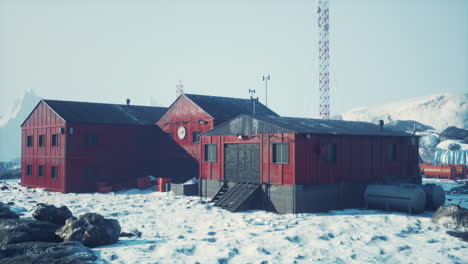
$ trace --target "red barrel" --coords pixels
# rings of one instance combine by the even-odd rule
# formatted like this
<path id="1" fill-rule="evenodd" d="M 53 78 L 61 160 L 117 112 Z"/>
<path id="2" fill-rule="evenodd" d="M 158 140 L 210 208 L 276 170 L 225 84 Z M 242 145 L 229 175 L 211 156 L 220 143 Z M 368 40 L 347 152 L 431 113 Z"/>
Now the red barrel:
<path id="1" fill-rule="evenodd" d="M 98 192 L 101 193 L 107 193 L 112 192 L 112 186 L 100 186 L 102 187 L 98 187 Z"/>
<path id="2" fill-rule="evenodd" d="M 457 177 L 462 178 L 462 179 L 467 178 L 468 174 L 468 169 L 466 165 L 455 165 L 453 166 L 457 169 L 456 170 Z"/>
<path id="3" fill-rule="evenodd" d="M 432 178 L 436 178 L 455 179 L 457 176 L 457 172 L 455 167 L 451 165 L 429 165 L 424 167 L 424 175 L 427 177 Z"/>
<path id="4" fill-rule="evenodd" d="M 104 187 L 109 186 L 109 183 L 105 182 L 96 182 L 96 188 L 99 189 L 100 187 Z"/>
<path id="5" fill-rule="evenodd" d="M 170 178 L 158 178 L 158 190 L 159 192 L 163 192 L 167 191 L 166 189 L 166 185 L 167 183 L 171 183 L 172 181 L 172 179 Z"/>

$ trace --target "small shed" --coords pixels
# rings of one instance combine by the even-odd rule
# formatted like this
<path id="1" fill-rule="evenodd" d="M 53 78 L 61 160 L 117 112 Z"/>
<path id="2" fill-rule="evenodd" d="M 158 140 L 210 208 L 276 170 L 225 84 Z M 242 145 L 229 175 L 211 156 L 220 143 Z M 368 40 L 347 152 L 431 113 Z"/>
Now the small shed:
<path id="1" fill-rule="evenodd" d="M 254 206 L 282 213 L 311 212 L 363 206 L 363 192 L 367 183 L 420 183 L 418 168 L 418 141 L 414 135 L 391 130 L 371 123 L 272 116 L 263 116 L 241 115 L 203 134 L 201 138 L 203 158 L 200 163 L 201 186 L 203 195 L 211 197 L 215 196 L 221 187 L 230 187 L 242 183 L 258 184 L 260 190 Z"/>

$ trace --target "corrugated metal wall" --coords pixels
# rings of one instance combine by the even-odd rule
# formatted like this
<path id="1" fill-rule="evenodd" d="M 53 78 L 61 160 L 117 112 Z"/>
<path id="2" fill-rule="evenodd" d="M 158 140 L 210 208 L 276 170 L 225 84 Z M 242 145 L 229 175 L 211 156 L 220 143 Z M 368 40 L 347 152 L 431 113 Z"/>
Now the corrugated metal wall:
<path id="1" fill-rule="evenodd" d="M 25 186 L 38 187 L 42 187 L 57 191 L 64 191 L 65 159 L 65 150 L 66 134 L 61 134 L 61 128 L 65 129 L 65 122 L 41 101 L 31 114 L 22 127 L 22 168 L 21 184 Z M 51 166 L 58 166 L 58 174 L 56 179 L 51 179 Z M 51 138 L 53 134 L 58 134 L 58 145 L 53 147 Z M 39 178 L 38 173 L 39 165 L 44 166 L 44 176 Z M 27 164 L 32 166 L 32 175 L 27 177 L 26 173 Z M 32 135 L 33 141 L 33 146 L 27 147 L 27 137 Z M 39 135 L 44 135 L 44 147 L 39 147 Z"/>
<path id="2" fill-rule="evenodd" d="M 281 185 L 284 184 L 294 184 L 294 169 L 295 165 L 294 160 L 295 155 L 294 134 L 273 134 L 269 135 L 244 135 L 244 138 L 236 138 L 238 137 L 233 135 L 221 136 L 202 136 L 202 145 L 208 143 L 216 144 L 217 154 L 217 158 L 216 162 L 208 162 L 202 161 L 200 164 L 200 174 L 202 178 L 213 180 L 224 180 L 224 161 L 225 157 L 224 152 L 224 145 L 229 144 L 242 143 L 240 144 L 251 143 L 258 143 L 260 146 L 260 176 L 262 182 Z M 272 164 L 272 143 L 280 143 L 282 142 L 288 142 L 290 155 L 289 164 Z M 204 149 L 202 146 L 202 159 L 204 154 Z"/>
<path id="3" fill-rule="evenodd" d="M 219 136 L 202 136 L 202 144 L 211 143 L 217 144 L 217 162 L 201 162 L 200 174 L 202 178 L 213 180 L 224 180 L 224 144 L 239 143 L 260 143 L 261 160 L 260 172 L 261 182 L 278 185 L 305 184 L 323 184 L 340 182 L 381 180 L 385 178 L 406 178 L 418 176 L 418 152 L 417 139 L 412 145 L 410 137 L 351 136 L 325 135 L 315 135 L 297 134 L 271 134 L 267 135 L 243 135 L 243 139 L 233 135 Z M 272 159 L 272 143 L 289 142 L 289 164 L 273 164 Z M 320 149 L 321 145 L 331 143 L 336 144 L 336 162 L 332 163 L 326 162 Z M 389 144 L 396 144 L 396 161 L 387 160 L 386 146 Z M 202 158 L 205 152 L 202 147 Z"/>

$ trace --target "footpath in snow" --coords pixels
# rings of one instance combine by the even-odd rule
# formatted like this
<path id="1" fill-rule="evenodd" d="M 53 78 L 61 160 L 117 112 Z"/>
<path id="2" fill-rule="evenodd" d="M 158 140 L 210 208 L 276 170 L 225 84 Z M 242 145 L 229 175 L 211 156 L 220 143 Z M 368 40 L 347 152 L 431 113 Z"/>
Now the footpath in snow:
<path id="1" fill-rule="evenodd" d="M 446 234 L 447 229 L 431 223 L 432 212 L 415 215 L 369 210 L 352 209 L 313 214 L 289 214 L 283 215 L 262 211 L 251 211 L 239 213 L 232 213 L 215 207 L 196 197 L 178 197 L 168 193 L 160 193 L 153 190 L 140 191 L 136 189 L 107 194 L 66 194 L 51 192 L 41 189 L 29 189 L 21 187 L 16 179 L 2 183 L 10 188 L 0 192 L 0 202 L 14 202 L 13 211 L 23 214 L 21 218 L 29 218 L 37 203 L 45 203 L 57 206 L 66 205 L 75 216 L 90 212 L 95 212 L 119 221 L 123 231 L 128 232 L 136 228 L 143 233 L 142 238 L 123 238 L 116 244 L 92 249 L 99 257 L 98 263 L 303 263 L 468 263 L 468 243 Z M 446 204 L 458 204 L 468 209 L 468 195 L 448 194 Z M 451 181 L 428 180 L 424 182 L 441 184 L 446 192 L 461 184 Z"/>

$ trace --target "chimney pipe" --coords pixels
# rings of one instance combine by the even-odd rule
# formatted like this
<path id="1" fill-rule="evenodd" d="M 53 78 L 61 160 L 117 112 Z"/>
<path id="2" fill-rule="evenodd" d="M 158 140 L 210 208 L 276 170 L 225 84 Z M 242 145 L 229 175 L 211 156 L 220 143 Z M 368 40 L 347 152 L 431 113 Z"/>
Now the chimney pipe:
<path id="1" fill-rule="evenodd" d="M 379 122 L 380 130 L 383 131 L 384 121 L 383 120 L 379 120 Z"/>
<path id="2" fill-rule="evenodd" d="M 126 102 L 127 106 L 131 105 L 130 104 L 130 99 L 128 98 L 127 97 Z"/>

